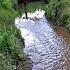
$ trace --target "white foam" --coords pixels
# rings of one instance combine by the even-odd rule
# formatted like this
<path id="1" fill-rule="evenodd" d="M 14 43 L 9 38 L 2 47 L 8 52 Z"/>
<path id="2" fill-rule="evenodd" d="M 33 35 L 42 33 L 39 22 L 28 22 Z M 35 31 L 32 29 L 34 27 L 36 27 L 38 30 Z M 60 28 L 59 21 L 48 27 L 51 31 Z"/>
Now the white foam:
<path id="1" fill-rule="evenodd" d="M 37 41 L 39 40 L 32 34 L 34 33 L 32 33 L 26 29 L 24 28 L 22 29 L 20 29 L 22 38 L 26 39 L 25 40 L 25 45 L 28 46 L 35 43 L 35 39 Z"/>
<path id="2" fill-rule="evenodd" d="M 45 11 L 40 9 L 38 11 L 38 9 L 33 13 L 28 13 L 30 12 L 27 13 L 28 17 L 29 18 L 33 19 L 37 18 L 38 19 L 43 18 L 43 17 L 45 13 Z M 21 17 L 21 18 L 25 18 L 25 14 L 24 13 Z"/>

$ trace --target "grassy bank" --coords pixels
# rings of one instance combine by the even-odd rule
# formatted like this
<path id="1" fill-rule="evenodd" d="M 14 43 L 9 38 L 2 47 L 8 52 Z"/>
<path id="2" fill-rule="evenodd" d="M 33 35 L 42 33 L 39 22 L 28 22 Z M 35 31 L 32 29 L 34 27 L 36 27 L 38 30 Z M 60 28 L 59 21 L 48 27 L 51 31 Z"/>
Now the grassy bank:
<path id="1" fill-rule="evenodd" d="M 50 19 L 48 20 L 55 21 L 53 22 L 59 24 L 57 25 L 61 25 L 65 26 L 69 31 L 70 29 L 70 1 L 68 0 L 49 0 L 51 1 L 47 4 L 46 4 L 45 8 L 46 7 L 45 9 L 47 14 L 47 17 Z"/>
<path id="2" fill-rule="evenodd" d="M 0 70 L 13 70 L 17 68 L 20 61 L 23 61 L 24 57 L 23 48 L 21 45 L 22 45 L 21 40 L 20 31 L 15 28 L 15 22 L 14 24 L 15 18 L 16 17 L 20 15 L 20 14 L 24 12 L 24 8 L 23 4 L 18 7 L 19 10 L 17 10 L 17 6 L 16 2 L 17 4 L 16 0 L 0 0 Z M 47 4 L 42 3 L 44 2 L 34 2 L 28 3 L 27 7 L 27 11 L 29 12 L 33 12 L 37 9 L 44 9 L 46 13 L 47 18 L 51 21 L 54 21 L 54 23 L 58 23 L 57 24 L 65 26 L 65 27 L 69 29 L 67 30 L 70 30 L 70 1 L 68 0 L 58 0 L 60 1 L 56 0 L 49 0 L 51 1 Z"/>
<path id="3" fill-rule="evenodd" d="M 16 18 L 19 14 L 17 10 L 16 12 L 15 8 L 18 8 L 16 6 L 16 2 L 15 1 L 17 0 L 0 0 L 0 70 L 13 70 L 18 69 L 18 65 L 21 60 L 23 61 L 24 57 L 23 47 L 20 45 L 22 45 L 21 40 L 20 31 L 16 29 L 15 25 L 14 21 L 15 23 L 15 16 Z"/>

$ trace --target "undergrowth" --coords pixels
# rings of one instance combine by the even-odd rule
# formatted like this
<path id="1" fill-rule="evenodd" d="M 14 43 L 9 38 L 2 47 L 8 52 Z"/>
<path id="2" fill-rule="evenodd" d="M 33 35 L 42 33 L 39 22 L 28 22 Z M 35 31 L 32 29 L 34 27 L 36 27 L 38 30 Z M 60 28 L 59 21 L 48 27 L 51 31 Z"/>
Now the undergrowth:
<path id="1" fill-rule="evenodd" d="M 20 31 L 17 29 L 16 29 L 14 21 L 15 23 L 15 17 L 19 16 L 19 12 L 16 10 L 17 6 L 16 4 L 16 0 L 0 0 L 0 70 L 13 70 L 18 69 L 18 67 L 19 61 L 23 60 L 25 57 L 25 55 L 23 51 L 23 47 L 20 45 L 22 45 L 21 40 Z"/>

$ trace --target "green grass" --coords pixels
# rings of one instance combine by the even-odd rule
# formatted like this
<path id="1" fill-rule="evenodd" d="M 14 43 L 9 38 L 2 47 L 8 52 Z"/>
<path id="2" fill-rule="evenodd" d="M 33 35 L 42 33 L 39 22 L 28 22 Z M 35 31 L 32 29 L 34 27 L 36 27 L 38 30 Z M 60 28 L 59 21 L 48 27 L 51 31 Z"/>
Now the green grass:
<path id="1" fill-rule="evenodd" d="M 9 9 L 0 8 L 0 24 L 4 24 L 4 21 L 6 25 L 9 24 L 13 24 L 16 16 L 18 16 L 18 13 L 14 11 L 8 10 Z"/>
<path id="2" fill-rule="evenodd" d="M 47 14 L 47 18 L 51 21 L 55 21 L 53 22 L 56 23 L 65 27 L 69 30 L 70 30 L 70 0 L 50 0 L 50 2 L 49 3 L 44 6 L 46 7 L 44 7 Z M 55 14 L 56 11 L 57 9 L 57 16 L 55 16 L 56 12 Z"/>
<path id="3" fill-rule="evenodd" d="M 0 70 L 14 70 L 15 67 L 17 67 L 16 64 L 16 62 L 18 66 L 19 61 L 24 59 L 25 56 L 24 55 L 23 49 L 21 45 L 22 45 L 21 40 L 20 32 L 15 26 L 15 17 L 19 16 L 19 12 L 15 10 L 14 11 L 13 4 L 11 1 L 15 1 L 13 0 L 0 0 L 0 4 L 1 2 L 0 7 Z M 8 2 L 10 1 L 10 3 Z"/>
<path id="4" fill-rule="evenodd" d="M 65 27 L 69 30 L 70 30 L 70 1 L 68 0 L 63 0 L 64 4 L 64 8 L 62 14 L 62 21 Z"/>
<path id="5" fill-rule="evenodd" d="M 15 29 L 11 28 L 11 30 L 5 28 L 7 27 L 3 26 L 5 27 L 1 26 L 0 33 L 0 54 L 4 56 L 1 56 L 2 58 L 2 60 L 0 59 L 3 63 L 4 68 L 2 67 L 1 67 L 2 69 L 3 70 L 14 70 L 14 65 L 15 66 L 17 65 L 11 63 L 17 63 L 16 62 L 16 60 L 19 61 L 19 57 L 21 59 L 23 59 L 24 55 L 23 54 L 23 49 L 22 51 L 23 47 L 22 49 L 20 42 L 20 38 L 19 40 L 16 35 L 17 31 L 18 30 L 12 31 Z M 5 66 L 6 64 L 6 69 L 5 68 L 4 64 Z M 1 63 L 0 67 L 1 65 L 2 65 Z M 4 60 L 3 58 L 4 57 Z M 15 62 L 13 62 L 13 61 L 14 61 Z M 13 69 L 12 69 L 12 68 L 13 68 Z"/>
<path id="6" fill-rule="evenodd" d="M 23 3 L 20 7 L 19 5 L 18 11 L 14 10 L 14 4 L 16 8 L 16 3 L 13 1 L 15 0 L 0 0 L 0 70 L 14 70 L 14 68 L 16 65 L 12 63 L 20 62 L 19 61 L 24 59 L 23 47 L 22 49 L 21 44 L 22 44 L 21 41 L 20 31 L 16 29 L 15 25 L 14 21 L 15 23 L 15 17 L 19 16 L 20 14 L 24 13 L 24 8 Z M 61 23 L 70 30 L 70 1 L 68 0 L 61 0 L 59 3 L 58 0 L 49 0 L 51 1 L 47 4 L 45 4 L 41 2 L 34 2 L 28 3 L 27 7 L 27 11 L 30 12 L 35 12 L 36 9 L 41 9 L 46 10 L 44 11 L 48 14 L 46 15 L 49 20 L 52 21 L 59 20 L 60 25 Z M 55 17 L 55 12 L 57 7 L 57 9 L 59 8 L 58 12 L 59 10 L 61 13 L 61 14 Z M 10 1 L 10 3 L 8 2 Z"/>

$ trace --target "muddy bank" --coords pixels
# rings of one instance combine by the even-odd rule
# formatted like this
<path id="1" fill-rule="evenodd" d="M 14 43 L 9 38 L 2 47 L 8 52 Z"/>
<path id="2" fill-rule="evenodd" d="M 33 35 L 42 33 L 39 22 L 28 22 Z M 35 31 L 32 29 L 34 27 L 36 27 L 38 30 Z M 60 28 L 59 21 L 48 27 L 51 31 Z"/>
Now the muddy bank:
<path id="1" fill-rule="evenodd" d="M 60 38 L 61 36 L 70 47 L 70 32 L 65 29 L 64 27 L 60 26 L 55 26 L 55 29 L 54 29 L 56 33 L 57 33 Z"/>

